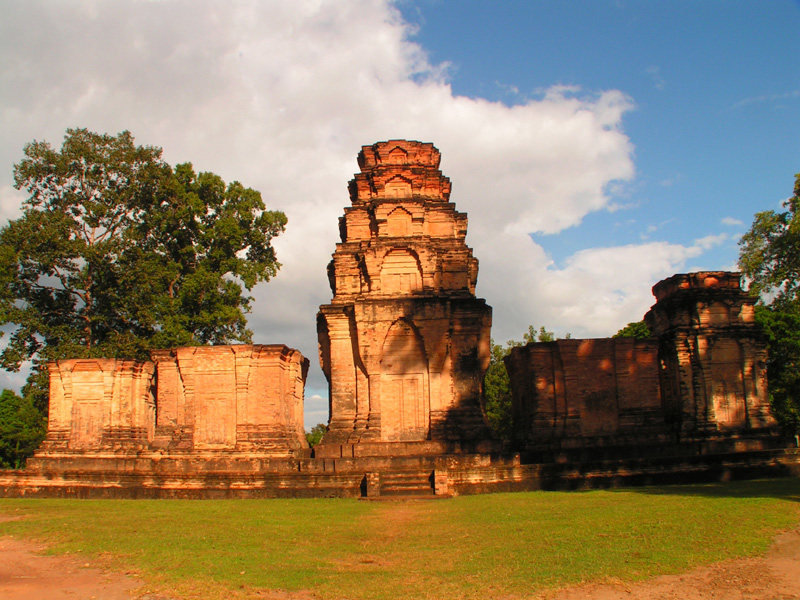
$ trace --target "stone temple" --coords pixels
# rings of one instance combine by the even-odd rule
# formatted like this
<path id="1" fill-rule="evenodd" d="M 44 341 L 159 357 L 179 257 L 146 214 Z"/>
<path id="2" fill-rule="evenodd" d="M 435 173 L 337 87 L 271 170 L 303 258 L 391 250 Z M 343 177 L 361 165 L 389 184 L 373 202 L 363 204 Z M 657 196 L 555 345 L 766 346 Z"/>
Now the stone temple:
<path id="1" fill-rule="evenodd" d="M 363 147 L 357 158 L 361 171 L 349 184 L 351 202 L 339 224 L 341 238 L 328 269 L 333 296 L 331 304 L 320 307 L 318 326 L 321 366 L 330 384 L 330 427 L 323 443 L 454 441 L 489 439 L 480 406 L 482 378 L 489 364 L 491 308 L 474 294 L 479 263 L 465 243 L 468 217 L 449 202 L 451 183 L 439 170 L 440 153 L 432 144 L 394 140 Z"/>
<path id="2" fill-rule="evenodd" d="M 800 474 L 800 455 L 782 438 L 769 409 L 766 375 L 766 340 L 754 320 L 754 300 L 740 289 L 738 272 L 680 273 L 655 285 L 656 303 L 644 317 L 654 337 L 647 339 L 567 339 L 515 348 L 506 360 L 513 396 L 513 438 L 510 443 L 492 439 L 483 414 L 482 381 L 489 363 L 491 308 L 474 296 L 479 263 L 465 243 L 467 217 L 450 202 L 451 183 L 439 170 L 440 152 L 430 143 L 396 140 L 364 146 L 358 156 L 360 171 L 349 184 L 350 202 L 339 222 L 339 238 L 328 271 L 333 298 L 317 314 L 320 365 L 329 382 L 330 430 L 315 448 L 308 448 L 303 427 L 303 389 L 309 363 L 298 351 L 279 344 L 176 348 L 152 351 L 150 360 L 102 359 L 60 360 L 50 364 L 50 408 L 47 438 L 24 470 L 0 471 L 0 496 L 175 498 L 444 496 L 480 492 L 578 488 L 758 476 Z"/>

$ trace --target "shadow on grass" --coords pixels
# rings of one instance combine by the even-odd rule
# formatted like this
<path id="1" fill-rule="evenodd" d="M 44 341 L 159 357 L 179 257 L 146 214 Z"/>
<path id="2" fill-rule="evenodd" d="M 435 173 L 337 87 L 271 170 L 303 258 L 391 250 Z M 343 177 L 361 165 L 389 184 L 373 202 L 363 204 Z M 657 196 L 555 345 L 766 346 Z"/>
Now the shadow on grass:
<path id="1" fill-rule="evenodd" d="M 747 498 L 770 498 L 786 500 L 794 502 L 800 502 L 800 478 L 794 477 L 787 477 L 783 478 L 759 479 L 722 482 L 689 484 L 680 484 L 623 488 L 618 488 L 612 491 L 625 492 L 632 492 L 651 495 L 701 496 L 714 497 Z"/>

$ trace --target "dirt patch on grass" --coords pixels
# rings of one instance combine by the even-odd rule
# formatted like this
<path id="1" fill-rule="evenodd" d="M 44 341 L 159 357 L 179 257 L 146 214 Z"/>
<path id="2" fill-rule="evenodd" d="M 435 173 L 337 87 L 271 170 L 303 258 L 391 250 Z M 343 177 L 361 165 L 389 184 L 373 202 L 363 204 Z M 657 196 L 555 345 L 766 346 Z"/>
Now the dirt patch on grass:
<path id="1" fill-rule="evenodd" d="M 786 600 L 800 598 L 800 528 L 778 535 L 769 550 L 763 557 L 729 560 L 702 567 L 680 575 L 663 576 L 640 583 L 613 582 L 584 584 L 537 595 L 536 600 L 713 600 Z"/>
<path id="2" fill-rule="evenodd" d="M 6 537 L 0 539 L 0 598 L 8 600 L 50 600 L 73 599 L 132 600 L 131 592 L 142 587 L 144 582 L 126 575 L 114 572 L 108 572 L 75 557 L 65 556 L 51 556 L 43 554 L 45 546 L 32 542 Z M 154 600 L 158 597 L 150 595 L 150 599 Z"/>
<path id="3" fill-rule="evenodd" d="M 535 600 L 711 600 L 784 600 L 800 598 L 800 529 L 780 534 L 763 557 L 725 561 L 678 575 L 665 576 L 639 583 L 612 582 L 584 584 L 534 595 Z M 178 600 L 175 596 L 160 595 L 149 590 L 145 582 L 129 574 L 106 571 L 97 562 L 87 563 L 85 559 L 73 556 L 51 556 L 43 554 L 46 547 L 37 543 L 7 537 L 0 539 L 0 598 L 7 600 L 72 600 L 76 598 L 106 600 Z M 388 537 L 400 536 L 403 528 L 420 508 L 412 506 L 385 512 L 393 517 L 383 522 Z M 275 600 L 309 600 L 318 597 L 311 591 L 294 593 L 236 590 L 236 597 Z M 367 565 L 351 565 L 357 570 Z M 363 557 L 368 560 L 372 556 L 369 552 Z"/>

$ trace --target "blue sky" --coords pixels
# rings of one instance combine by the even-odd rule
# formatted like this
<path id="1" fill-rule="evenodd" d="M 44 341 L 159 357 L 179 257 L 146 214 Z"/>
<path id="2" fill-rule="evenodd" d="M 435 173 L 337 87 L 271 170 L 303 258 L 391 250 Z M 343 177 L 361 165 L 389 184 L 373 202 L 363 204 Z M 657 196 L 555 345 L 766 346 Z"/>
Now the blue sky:
<path id="1" fill-rule="evenodd" d="M 663 239 L 686 244 L 697 238 L 726 232 L 737 237 L 744 229 L 740 226 L 719 227 L 722 219 L 738 220 L 749 226 L 756 211 L 776 208 L 779 200 L 791 194 L 795 173 L 800 171 L 800 52 L 797 47 L 797 33 L 800 29 L 800 2 L 693 1 L 643 2 L 594 0 L 577 2 L 518 1 L 503 2 L 422 0 L 397 4 L 406 19 L 418 27 L 413 39 L 425 47 L 433 63 L 449 62 L 449 80 L 455 94 L 485 98 L 513 105 L 533 98 L 552 85 L 578 86 L 586 90 L 621 89 L 636 105 L 623 119 L 624 130 L 635 146 L 636 179 L 626 185 L 619 202 L 631 209 L 587 214 L 580 225 L 538 240 L 557 262 L 583 248 L 639 242 L 644 239 Z M 730 268 L 739 255 L 734 238 L 704 254 L 703 268 Z"/>
<path id="2" fill-rule="evenodd" d="M 0 2 L 0 222 L 18 217 L 24 195 L 13 188 L 12 168 L 29 140 L 46 140 L 58 148 L 67 127 L 81 127 L 114 134 L 129 129 L 140 143 L 161 146 L 169 163 L 187 162 L 259 190 L 269 208 L 286 211 L 290 223 L 275 245 L 283 268 L 273 281 L 256 287 L 250 322 L 256 343 L 286 343 L 312 359 L 306 391 L 306 425 L 326 420 L 326 383 L 317 364 L 315 311 L 331 299 L 325 269 L 337 241 L 337 221 L 348 202 L 347 183 L 356 171 L 360 146 L 396 137 L 432 142 L 442 151 L 442 170 L 453 182 L 452 202 L 469 216 L 468 242 L 480 262 L 477 293 L 493 306 L 493 336 L 499 341 L 520 339 L 530 324 L 577 337 L 606 337 L 644 314 L 652 303 L 651 285 L 677 272 L 734 268 L 738 241 L 758 210 L 775 209 L 790 195 L 800 160 L 800 53 L 796 49 L 800 18 L 799 2 L 670 1 L 520 1 L 252 0 L 70 1 Z M 20 387 L 24 371 L 0 374 L 0 386 Z"/>

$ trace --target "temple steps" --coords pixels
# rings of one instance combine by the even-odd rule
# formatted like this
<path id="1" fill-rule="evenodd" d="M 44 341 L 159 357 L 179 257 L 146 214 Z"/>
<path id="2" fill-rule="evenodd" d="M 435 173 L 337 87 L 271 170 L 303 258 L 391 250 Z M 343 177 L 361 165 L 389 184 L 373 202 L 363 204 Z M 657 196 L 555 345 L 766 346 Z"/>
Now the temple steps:
<path id="1" fill-rule="evenodd" d="M 435 496 L 435 490 L 433 472 L 415 470 L 413 471 L 392 471 L 380 473 L 380 478 L 379 493 L 380 497 L 414 497 Z"/>

